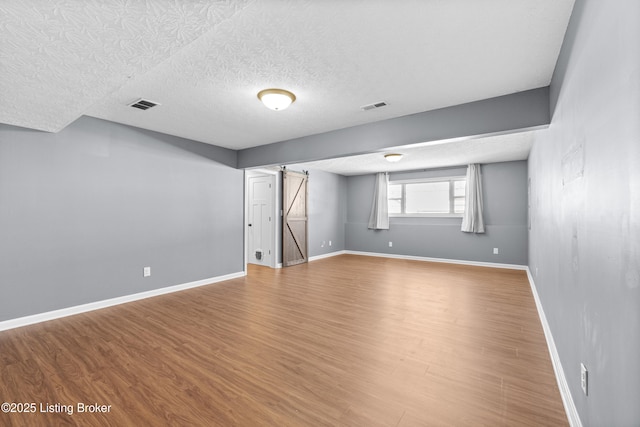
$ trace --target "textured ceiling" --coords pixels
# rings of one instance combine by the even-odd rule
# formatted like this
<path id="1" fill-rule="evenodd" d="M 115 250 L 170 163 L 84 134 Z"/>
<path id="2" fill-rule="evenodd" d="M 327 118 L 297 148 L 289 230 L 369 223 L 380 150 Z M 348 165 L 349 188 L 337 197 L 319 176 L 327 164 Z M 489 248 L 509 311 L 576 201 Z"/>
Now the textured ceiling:
<path id="1" fill-rule="evenodd" d="M 0 122 L 34 129 L 56 132 L 89 111 L 91 105 L 103 103 L 130 80 L 137 80 L 140 76 L 157 67 L 204 34 L 231 18 L 247 5 L 247 1 L 233 0 L 182 1 L 175 0 L 132 1 L 128 0 L 3 0 L 0 9 Z"/>
<path id="2" fill-rule="evenodd" d="M 522 160 L 528 159 L 535 132 L 544 132 L 544 130 L 476 138 L 462 138 L 454 140 L 432 142 L 403 147 L 391 148 L 382 152 L 288 165 L 291 170 L 320 170 L 348 176 L 383 172 L 406 171 L 465 165 L 471 163 L 489 163 Z M 403 158 L 397 163 L 390 163 L 383 158 L 385 153 L 398 153 L 403 154 Z"/>
<path id="3" fill-rule="evenodd" d="M 545 86 L 549 84 L 573 5 L 573 0 L 349 0 L 217 0 L 110 0 L 4 0 L 0 5 L 0 122 L 56 133 L 83 114 L 234 149 L 260 145 Z M 293 91 L 298 99 L 287 111 L 275 112 L 267 109 L 255 98 L 258 90 L 277 86 Z M 162 104 L 146 112 L 126 106 L 140 97 Z M 385 100 L 390 106 L 363 113 L 359 106 Z"/>

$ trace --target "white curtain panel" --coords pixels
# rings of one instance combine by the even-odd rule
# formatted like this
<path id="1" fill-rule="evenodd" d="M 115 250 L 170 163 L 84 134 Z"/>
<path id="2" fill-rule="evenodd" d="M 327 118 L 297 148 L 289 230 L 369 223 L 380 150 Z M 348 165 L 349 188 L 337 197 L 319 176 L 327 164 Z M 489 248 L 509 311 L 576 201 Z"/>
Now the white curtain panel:
<path id="1" fill-rule="evenodd" d="M 469 164 L 467 172 L 467 186 L 465 196 L 465 209 L 462 224 L 461 231 L 471 233 L 484 233 L 483 207 L 482 190 L 482 182 L 479 164 Z"/>
<path id="2" fill-rule="evenodd" d="M 369 229 L 380 230 L 389 230 L 389 224 L 388 200 L 387 196 L 388 178 L 388 173 L 377 173 L 375 179 L 375 189 L 373 202 L 368 227 Z"/>

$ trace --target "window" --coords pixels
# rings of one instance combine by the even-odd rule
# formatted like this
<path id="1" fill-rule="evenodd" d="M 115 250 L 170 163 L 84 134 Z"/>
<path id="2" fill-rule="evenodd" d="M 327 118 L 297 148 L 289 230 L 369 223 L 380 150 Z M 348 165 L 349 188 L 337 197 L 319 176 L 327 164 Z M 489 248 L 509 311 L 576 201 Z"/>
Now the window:
<path id="1" fill-rule="evenodd" d="M 466 177 L 441 178 L 397 181 L 390 182 L 388 188 L 388 203 L 390 216 L 461 216 L 464 212 L 466 181 Z"/>

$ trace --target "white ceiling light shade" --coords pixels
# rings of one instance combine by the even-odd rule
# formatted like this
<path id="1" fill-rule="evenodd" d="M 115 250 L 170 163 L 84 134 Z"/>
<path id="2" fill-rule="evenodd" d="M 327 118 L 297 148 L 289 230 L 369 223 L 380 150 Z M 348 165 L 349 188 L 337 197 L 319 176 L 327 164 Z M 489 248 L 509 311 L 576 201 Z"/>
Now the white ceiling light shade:
<path id="1" fill-rule="evenodd" d="M 400 161 L 403 156 L 403 154 L 395 153 L 388 153 L 390 154 L 385 154 L 384 157 L 388 162 L 394 163 Z"/>
<path id="2" fill-rule="evenodd" d="M 271 89 L 267 89 L 260 91 L 257 95 L 258 97 L 267 108 L 277 111 L 283 110 L 289 107 L 296 99 L 296 97 L 293 93 L 283 89 L 277 89 L 273 88 Z"/>

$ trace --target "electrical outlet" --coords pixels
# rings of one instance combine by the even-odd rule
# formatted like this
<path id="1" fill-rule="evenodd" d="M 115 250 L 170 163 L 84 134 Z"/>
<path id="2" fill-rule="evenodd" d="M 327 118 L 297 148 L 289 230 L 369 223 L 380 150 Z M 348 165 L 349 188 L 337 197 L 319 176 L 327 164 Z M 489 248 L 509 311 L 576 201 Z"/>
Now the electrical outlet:
<path id="1" fill-rule="evenodd" d="M 581 386 L 585 395 L 588 395 L 588 373 L 587 369 L 583 363 L 580 364 L 581 370 Z"/>
<path id="2" fill-rule="evenodd" d="M 147 277 L 151 276 L 151 267 L 144 267 L 143 272 L 143 277 Z"/>
<path id="3" fill-rule="evenodd" d="M 493 254 L 499 254 L 499 248 L 493 248 Z"/>
<path id="4" fill-rule="evenodd" d="M 388 244 L 389 247 L 392 247 L 393 245 L 392 241 L 389 241 Z"/>
<path id="5" fill-rule="evenodd" d="M 333 241 L 329 240 L 329 246 L 332 246 L 332 242 Z"/>
<path id="6" fill-rule="evenodd" d="M 322 241 L 321 247 L 324 248 L 325 246 L 325 241 Z"/>

